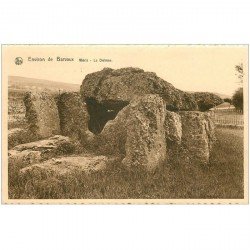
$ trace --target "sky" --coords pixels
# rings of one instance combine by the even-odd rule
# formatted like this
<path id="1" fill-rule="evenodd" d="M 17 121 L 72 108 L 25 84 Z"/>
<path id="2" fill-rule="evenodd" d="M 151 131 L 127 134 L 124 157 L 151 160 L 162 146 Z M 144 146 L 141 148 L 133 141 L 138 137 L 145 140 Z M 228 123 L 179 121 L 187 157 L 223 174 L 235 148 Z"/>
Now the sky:
<path id="1" fill-rule="evenodd" d="M 2 57 L 3 73 L 7 76 L 19 76 L 77 84 L 81 84 L 86 74 L 94 72 L 102 69 L 108 67 L 116 69 L 126 67 L 137 67 L 149 71 L 154 72 L 160 77 L 173 84 L 176 88 L 187 91 L 206 91 L 219 93 L 228 95 L 232 95 L 239 86 L 237 82 L 238 80 L 235 74 L 235 64 L 243 63 L 245 76 L 243 80 L 247 81 L 248 57 L 248 47 L 243 45 L 239 46 L 228 45 L 214 46 L 180 45 L 176 46 L 172 45 L 168 46 L 164 45 L 128 45 L 130 46 L 108 45 L 99 46 L 91 45 L 86 46 L 80 45 L 46 45 L 41 46 L 37 45 L 30 46 L 24 45 L 11 46 L 3 46 L 2 51 Z M 23 61 L 22 65 L 15 65 L 15 57 L 21 57 Z M 74 58 L 74 61 L 57 61 L 57 57 L 64 58 Z M 31 58 L 44 58 L 46 61 L 28 61 L 29 56 Z M 79 62 L 80 58 L 89 60 L 87 62 Z M 100 59 L 112 60 L 110 61 L 100 61 Z M 54 61 L 48 61 L 49 56 Z"/>

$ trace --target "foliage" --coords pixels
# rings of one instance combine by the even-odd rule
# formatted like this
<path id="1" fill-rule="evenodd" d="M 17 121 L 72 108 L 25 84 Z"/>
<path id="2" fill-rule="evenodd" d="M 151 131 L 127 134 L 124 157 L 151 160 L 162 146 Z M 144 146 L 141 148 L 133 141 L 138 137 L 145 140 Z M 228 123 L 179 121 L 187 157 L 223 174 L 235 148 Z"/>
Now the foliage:
<path id="1" fill-rule="evenodd" d="M 243 88 L 241 87 L 242 88 L 238 88 L 235 92 L 233 96 L 232 101 L 233 105 L 237 108 L 236 109 L 243 111 Z"/>
<path id="2" fill-rule="evenodd" d="M 228 103 L 232 104 L 232 99 L 228 98 L 224 98 L 224 102 L 228 102 Z"/>
<path id="3" fill-rule="evenodd" d="M 241 63 L 235 66 L 236 74 L 235 74 L 237 77 L 239 81 L 240 82 L 238 82 L 241 87 L 243 84 L 244 71 L 243 68 L 243 63 Z"/>
<path id="4" fill-rule="evenodd" d="M 207 111 L 212 108 L 222 103 L 224 101 L 217 95 L 212 93 L 206 92 L 195 92 L 194 95 L 198 105 L 200 111 L 205 112 L 203 111 Z"/>

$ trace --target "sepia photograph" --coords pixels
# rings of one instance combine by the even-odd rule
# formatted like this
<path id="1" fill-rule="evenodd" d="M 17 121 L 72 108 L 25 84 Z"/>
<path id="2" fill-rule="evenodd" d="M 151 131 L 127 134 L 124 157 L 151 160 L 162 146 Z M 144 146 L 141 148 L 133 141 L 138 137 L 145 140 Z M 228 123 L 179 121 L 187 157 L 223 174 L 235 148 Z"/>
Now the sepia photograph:
<path id="1" fill-rule="evenodd" d="M 248 45 L 2 45 L 2 202 L 10 204 L 75 204 L 248 204 Z"/>

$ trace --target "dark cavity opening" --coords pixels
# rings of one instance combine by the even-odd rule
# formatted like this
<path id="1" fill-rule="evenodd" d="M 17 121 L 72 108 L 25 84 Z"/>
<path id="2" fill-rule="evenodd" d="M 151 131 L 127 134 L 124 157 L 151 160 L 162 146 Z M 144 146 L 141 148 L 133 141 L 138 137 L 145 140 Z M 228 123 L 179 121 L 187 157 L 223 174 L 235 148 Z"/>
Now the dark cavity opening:
<path id="1" fill-rule="evenodd" d="M 100 134 L 103 129 L 105 125 L 109 120 L 114 120 L 117 115 L 119 111 L 129 104 L 129 102 L 125 101 L 115 101 L 111 100 L 100 103 L 93 98 L 88 98 L 86 99 L 87 109 L 90 116 L 89 124 L 88 126 L 90 131 L 95 134 Z"/>

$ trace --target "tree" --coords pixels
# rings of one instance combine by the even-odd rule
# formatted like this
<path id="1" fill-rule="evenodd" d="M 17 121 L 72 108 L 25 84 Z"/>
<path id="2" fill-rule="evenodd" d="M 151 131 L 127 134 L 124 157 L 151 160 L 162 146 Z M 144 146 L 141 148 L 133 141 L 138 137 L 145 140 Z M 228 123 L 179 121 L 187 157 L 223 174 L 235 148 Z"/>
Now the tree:
<path id="1" fill-rule="evenodd" d="M 228 103 L 232 104 L 232 99 L 228 98 L 224 98 L 224 102 L 228 102 Z"/>
<path id="2" fill-rule="evenodd" d="M 244 70 L 243 69 L 243 63 L 241 63 L 235 66 L 236 73 L 235 75 L 236 75 L 238 79 L 238 83 L 241 88 L 243 85 Z"/>
<path id="3" fill-rule="evenodd" d="M 243 111 L 243 88 L 241 87 L 237 89 L 234 94 L 232 98 L 232 102 L 234 106 L 235 106 L 237 110 L 239 110 Z"/>
<path id="4" fill-rule="evenodd" d="M 196 101 L 198 105 L 199 110 L 203 112 L 208 110 L 224 102 L 223 101 L 218 95 L 212 93 L 206 92 L 195 92 L 194 95 Z"/>

